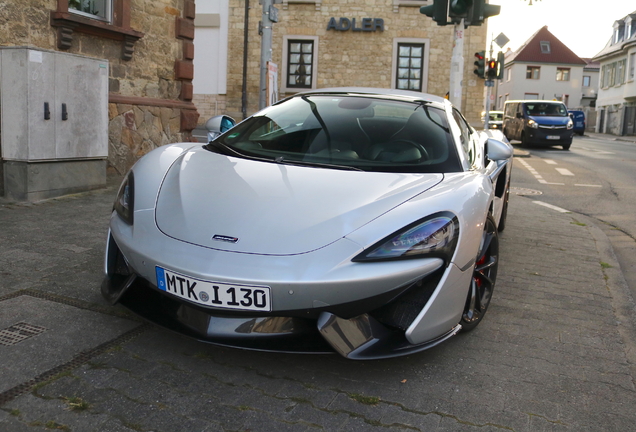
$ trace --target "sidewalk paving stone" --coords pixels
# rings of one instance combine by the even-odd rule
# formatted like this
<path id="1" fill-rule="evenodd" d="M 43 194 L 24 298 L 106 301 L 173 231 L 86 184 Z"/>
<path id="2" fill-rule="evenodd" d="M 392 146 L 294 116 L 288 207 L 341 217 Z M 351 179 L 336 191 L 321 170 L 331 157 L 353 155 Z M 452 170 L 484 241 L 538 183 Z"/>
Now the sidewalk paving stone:
<path id="1" fill-rule="evenodd" d="M 50 430 L 54 427 L 74 431 L 371 431 L 621 431 L 632 430 L 636 419 L 636 325 L 634 302 L 627 288 L 621 284 L 621 274 L 606 237 L 585 216 L 555 212 L 532 202 L 536 197 L 511 196 L 507 229 L 501 236 L 501 266 L 491 308 L 483 322 L 471 333 L 461 334 L 432 349 L 416 355 L 380 361 L 352 362 L 335 355 L 301 355 L 242 351 L 200 343 L 140 322 L 120 307 L 108 305 L 100 296 L 104 243 L 117 181 L 112 179 L 105 190 L 28 205 L 0 201 L 0 323 L 7 326 L 24 319 L 40 319 L 52 328 L 49 335 L 34 336 L 29 342 L 0 348 L 0 381 L 5 389 L 27 381 L 45 369 L 52 369 L 82 351 L 112 340 L 116 342 L 15 395 L 0 394 L 0 429 L 12 432 Z M 70 410 L 68 401 L 78 397 L 89 405 L 81 412 Z M 132 328 L 139 330 L 119 342 L 118 338 Z M 64 343 L 45 343 L 45 337 L 57 338 Z"/>

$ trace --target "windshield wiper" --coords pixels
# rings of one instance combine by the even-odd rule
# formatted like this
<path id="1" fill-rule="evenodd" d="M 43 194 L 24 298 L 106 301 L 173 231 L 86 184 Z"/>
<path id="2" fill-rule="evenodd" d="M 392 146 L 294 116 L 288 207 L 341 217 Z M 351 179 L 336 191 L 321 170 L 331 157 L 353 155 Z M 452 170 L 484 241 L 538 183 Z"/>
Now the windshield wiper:
<path id="1" fill-rule="evenodd" d="M 271 162 L 270 159 L 249 155 L 241 152 L 221 142 L 217 141 L 213 141 L 204 146 L 203 144 L 203 148 L 209 151 L 219 153 L 228 156 L 233 156 L 246 159 L 260 161 Z"/>
<path id="2" fill-rule="evenodd" d="M 331 164 L 314 162 L 295 160 L 290 160 L 286 159 L 282 156 L 281 156 L 274 159 L 273 162 L 286 165 L 307 166 L 333 169 L 345 170 L 360 171 L 364 172 L 364 170 L 353 166 Z"/>

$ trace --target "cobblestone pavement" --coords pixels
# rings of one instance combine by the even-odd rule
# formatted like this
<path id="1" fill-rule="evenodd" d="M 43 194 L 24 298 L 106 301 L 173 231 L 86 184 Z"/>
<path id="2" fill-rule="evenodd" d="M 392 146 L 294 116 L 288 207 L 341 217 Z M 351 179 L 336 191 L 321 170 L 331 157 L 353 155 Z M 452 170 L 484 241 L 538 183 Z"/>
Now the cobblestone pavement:
<path id="1" fill-rule="evenodd" d="M 108 218 L 116 189 L 116 179 L 104 190 L 27 205 L 0 201 L 0 425 L 2 431 L 335 431 L 634 431 L 636 398 L 634 379 L 636 371 L 634 305 L 605 235 L 585 217 L 535 205 L 533 196 L 511 196 L 507 228 L 501 237 L 501 265 L 493 301 L 487 316 L 475 331 L 457 336 L 428 351 L 403 358 L 364 362 L 348 361 L 336 355 L 293 355 L 243 351 L 198 343 L 141 322 L 121 308 L 108 306 L 99 293 Z M 6 335 L 23 335 L 15 341 Z"/>

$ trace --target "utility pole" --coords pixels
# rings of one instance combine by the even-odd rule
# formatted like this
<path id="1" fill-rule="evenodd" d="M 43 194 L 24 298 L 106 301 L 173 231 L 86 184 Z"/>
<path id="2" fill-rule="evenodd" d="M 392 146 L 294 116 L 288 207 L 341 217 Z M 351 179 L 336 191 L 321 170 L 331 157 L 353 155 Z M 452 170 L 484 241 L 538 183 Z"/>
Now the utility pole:
<path id="1" fill-rule="evenodd" d="M 463 55 L 464 41 L 464 33 L 465 29 L 464 24 L 464 19 L 461 19 L 461 21 L 454 25 L 454 37 L 451 61 L 450 80 L 449 99 L 456 108 L 461 111 L 462 97 L 462 88 L 464 68 L 464 59 Z"/>
<path id="2" fill-rule="evenodd" d="M 259 34 L 262 36 L 261 45 L 260 78 L 259 105 L 259 109 L 264 109 L 267 105 L 267 63 L 272 60 L 272 24 L 278 21 L 278 9 L 272 5 L 277 1 L 273 0 L 260 0 L 262 7 L 262 19 L 259 25 Z"/>

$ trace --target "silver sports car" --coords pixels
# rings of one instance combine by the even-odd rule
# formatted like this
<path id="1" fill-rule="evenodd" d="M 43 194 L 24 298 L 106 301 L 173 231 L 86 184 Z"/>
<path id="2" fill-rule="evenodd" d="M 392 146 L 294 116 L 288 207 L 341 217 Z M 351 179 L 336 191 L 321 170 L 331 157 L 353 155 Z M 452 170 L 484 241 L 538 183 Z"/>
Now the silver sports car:
<path id="1" fill-rule="evenodd" d="M 446 99 L 420 93 L 364 88 L 339 88 L 310 91 L 284 99 L 236 125 L 227 117 L 211 122 L 229 128 L 207 144 L 183 143 L 162 146 L 140 159 L 125 177 L 115 202 L 108 236 L 102 293 L 111 303 L 120 303 L 148 321 L 206 342 L 247 349 L 311 353 L 336 352 L 350 359 L 373 359 L 410 354 L 436 345 L 461 331 L 473 330 L 485 315 L 495 286 L 499 257 L 498 234 L 505 224 L 513 149 L 501 136 L 476 131 Z"/>

